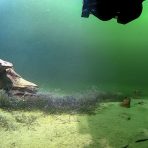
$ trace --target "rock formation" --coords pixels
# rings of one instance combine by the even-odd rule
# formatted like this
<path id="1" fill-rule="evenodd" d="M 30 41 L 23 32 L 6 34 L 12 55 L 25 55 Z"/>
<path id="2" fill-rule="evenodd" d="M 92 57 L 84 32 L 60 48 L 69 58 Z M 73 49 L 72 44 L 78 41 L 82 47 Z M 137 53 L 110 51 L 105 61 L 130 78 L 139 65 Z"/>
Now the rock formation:
<path id="1" fill-rule="evenodd" d="M 37 91 L 37 85 L 24 79 L 18 74 L 14 71 L 13 64 L 11 63 L 0 59 L 0 89 L 2 89 L 6 91 L 6 93 L 14 95 L 20 95 L 31 94 L 35 94 Z"/>
<path id="2" fill-rule="evenodd" d="M 131 104 L 131 99 L 127 97 L 126 96 L 120 105 L 123 107 L 130 108 Z"/>

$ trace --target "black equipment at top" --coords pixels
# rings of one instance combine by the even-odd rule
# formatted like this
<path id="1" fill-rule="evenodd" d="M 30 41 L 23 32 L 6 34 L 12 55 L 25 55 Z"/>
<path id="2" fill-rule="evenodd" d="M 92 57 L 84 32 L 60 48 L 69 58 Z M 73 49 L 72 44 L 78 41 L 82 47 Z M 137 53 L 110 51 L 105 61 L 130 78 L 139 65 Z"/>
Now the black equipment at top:
<path id="1" fill-rule="evenodd" d="M 82 17 L 89 17 L 89 14 L 92 14 L 98 18 L 103 21 L 107 21 L 113 18 L 117 19 L 117 22 L 122 24 L 126 24 L 136 19 L 141 15 L 142 11 L 142 4 L 143 0 L 83 0 Z"/>

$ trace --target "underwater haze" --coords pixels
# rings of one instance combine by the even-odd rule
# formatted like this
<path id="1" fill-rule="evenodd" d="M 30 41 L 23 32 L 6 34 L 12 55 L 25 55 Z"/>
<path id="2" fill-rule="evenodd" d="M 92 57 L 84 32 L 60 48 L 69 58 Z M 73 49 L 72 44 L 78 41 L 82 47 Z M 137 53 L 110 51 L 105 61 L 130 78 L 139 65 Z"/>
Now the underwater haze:
<path id="1" fill-rule="evenodd" d="M 16 71 L 26 79 L 38 84 L 40 88 L 47 89 L 61 89 L 65 91 L 74 91 L 86 89 L 93 86 L 99 87 L 100 89 L 104 89 L 121 91 L 125 90 L 132 91 L 138 89 L 142 90 L 146 92 L 148 87 L 148 38 L 148 1 L 143 2 L 143 6 L 144 6 L 142 15 L 136 20 L 126 25 L 117 24 L 116 20 L 112 19 L 111 21 L 105 22 L 99 20 L 93 16 L 90 16 L 89 19 L 81 18 L 82 0 L 14 0 L 16 1 L 8 0 L 0 0 L 0 58 L 4 60 L 12 62 Z"/>

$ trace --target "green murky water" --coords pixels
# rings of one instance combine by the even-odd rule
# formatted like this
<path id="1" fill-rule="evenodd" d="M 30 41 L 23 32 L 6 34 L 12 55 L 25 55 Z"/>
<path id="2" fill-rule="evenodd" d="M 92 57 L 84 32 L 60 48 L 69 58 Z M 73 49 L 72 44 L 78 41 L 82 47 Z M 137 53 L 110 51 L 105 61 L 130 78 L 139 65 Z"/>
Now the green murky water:
<path id="1" fill-rule="evenodd" d="M 118 90 L 126 90 L 131 91 L 135 89 L 139 89 L 147 91 L 148 81 L 147 77 L 148 75 L 148 43 L 147 39 L 148 33 L 148 1 L 144 2 L 144 9 L 141 17 L 125 26 L 118 24 L 113 20 L 107 22 L 103 22 L 98 20 L 92 16 L 88 19 L 80 18 L 81 14 L 82 0 L 55 0 L 57 1 L 49 0 L 1 0 L 0 3 L 0 16 L 1 20 L 0 25 L 0 58 L 7 60 L 14 63 L 16 71 L 27 79 L 37 83 L 42 88 L 50 89 L 51 88 L 61 89 L 67 91 L 83 90 L 92 86 L 96 86 L 101 89 Z"/>

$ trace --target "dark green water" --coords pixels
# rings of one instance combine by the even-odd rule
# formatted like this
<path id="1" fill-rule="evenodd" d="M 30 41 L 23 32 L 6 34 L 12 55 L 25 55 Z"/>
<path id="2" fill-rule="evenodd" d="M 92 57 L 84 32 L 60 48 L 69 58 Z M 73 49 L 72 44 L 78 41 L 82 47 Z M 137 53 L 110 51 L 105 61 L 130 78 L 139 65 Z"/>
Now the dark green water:
<path id="1" fill-rule="evenodd" d="M 7 60 L 14 63 L 16 71 L 27 79 L 37 83 L 39 87 L 48 89 L 52 88 L 61 89 L 65 91 L 76 91 L 85 89 L 95 85 L 101 89 L 118 90 L 126 90 L 131 91 L 135 89 L 140 89 L 146 92 L 148 87 L 148 28 L 147 30 L 148 22 L 148 1 L 144 2 L 144 9 L 140 18 L 124 26 L 124 25 L 117 24 L 115 20 L 112 20 L 108 22 L 103 22 L 98 20 L 92 16 L 88 19 L 80 18 L 81 14 L 82 0 L 16 0 L 15 1 L 9 0 L 0 0 L 0 58 Z"/>

